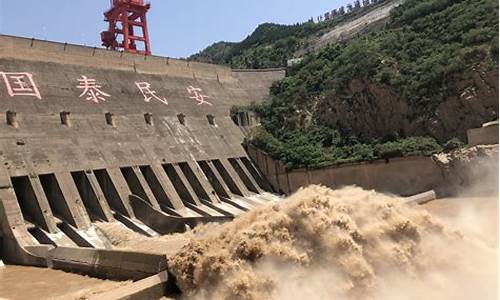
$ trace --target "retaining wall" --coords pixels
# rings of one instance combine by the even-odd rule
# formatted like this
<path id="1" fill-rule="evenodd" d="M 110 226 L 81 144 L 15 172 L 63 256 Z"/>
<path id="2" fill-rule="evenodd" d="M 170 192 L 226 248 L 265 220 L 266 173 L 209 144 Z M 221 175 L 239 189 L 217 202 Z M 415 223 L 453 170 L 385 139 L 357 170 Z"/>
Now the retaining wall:
<path id="1" fill-rule="evenodd" d="M 452 154 L 445 155 L 440 158 L 418 156 L 343 165 L 311 170 L 305 169 L 286 170 L 281 161 L 273 159 L 271 156 L 251 145 L 247 145 L 248 154 L 266 177 L 275 190 L 285 194 L 291 194 L 300 188 L 313 184 L 318 184 L 334 188 L 353 185 L 401 196 L 410 196 L 432 190 L 436 192 L 438 197 L 463 195 L 473 193 L 473 195 L 493 195 L 498 194 L 498 144 L 490 144 L 469 147 Z"/>
<path id="2" fill-rule="evenodd" d="M 273 159 L 268 155 L 251 145 L 247 149 L 250 156 L 266 176 L 275 189 L 289 195 L 302 187 L 312 184 L 319 184 L 334 188 L 351 185 L 356 185 L 365 188 L 405 196 L 413 195 L 433 189 L 438 189 L 444 181 L 443 173 L 440 167 L 435 163 L 431 157 L 411 157 L 392 159 L 388 161 L 382 160 L 368 163 L 348 164 L 340 166 L 310 170 L 304 169 L 286 170 L 281 162 Z"/>
<path id="3" fill-rule="evenodd" d="M 498 144 L 499 138 L 499 127 L 498 123 L 487 126 L 483 126 L 485 127 L 471 129 L 467 131 L 468 143 L 470 146 L 489 144 Z"/>

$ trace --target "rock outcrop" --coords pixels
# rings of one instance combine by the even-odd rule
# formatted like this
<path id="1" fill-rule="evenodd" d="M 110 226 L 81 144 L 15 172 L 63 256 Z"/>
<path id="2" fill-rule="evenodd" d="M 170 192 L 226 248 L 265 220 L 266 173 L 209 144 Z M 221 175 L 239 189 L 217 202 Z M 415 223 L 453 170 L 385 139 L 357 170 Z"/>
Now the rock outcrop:
<path id="1" fill-rule="evenodd" d="M 331 94 L 320 100 L 316 108 L 315 117 L 323 123 L 343 128 L 364 139 L 373 139 L 388 136 L 392 137 L 403 136 L 430 135 L 442 141 L 457 137 L 465 141 L 467 129 L 479 127 L 484 123 L 498 118 L 498 69 L 485 71 L 481 68 L 475 68 L 466 73 L 463 80 L 457 82 L 455 92 L 444 101 L 437 105 L 430 115 L 424 114 L 418 108 L 411 105 L 396 91 L 390 87 L 374 83 L 365 79 L 358 79 L 351 81 L 346 92 L 347 97 Z"/>

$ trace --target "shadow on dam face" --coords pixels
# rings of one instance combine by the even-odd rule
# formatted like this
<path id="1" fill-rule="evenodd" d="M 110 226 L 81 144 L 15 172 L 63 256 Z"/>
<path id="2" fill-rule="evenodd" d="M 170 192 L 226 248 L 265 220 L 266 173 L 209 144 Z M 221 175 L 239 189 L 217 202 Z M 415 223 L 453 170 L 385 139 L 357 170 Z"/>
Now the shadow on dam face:
<path id="1" fill-rule="evenodd" d="M 178 164 L 182 172 L 187 179 L 190 185 L 199 199 L 207 200 L 211 199 L 210 198 L 207 192 L 204 188 L 191 168 L 188 163 L 184 162 L 182 162 Z"/>
<path id="2" fill-rule="evenodd" d="M 171 201 L 162 187 L 160 182 L 154 172 L 151 166 L 145 165 L 139 167 L 139 168 L 145 179 L 154 196 L 159 203 L 161 207 L 165 206 L 169 209 L 175 209 Z"/>
<path id="3" fill-rule="evenodd" d="M 71 172 L 74 182 L 77 188 L 85 208 L 92 221 L 106 221 L 107 217 L 100 204 L 96 194 L 87 176 L 85 171 L 78 171 L 74 172 Z"/>
<path id="4" fill-rule="evenodd" d="M 259 193 L 259 192 L 257 188 L 250 179 L 239 164 L 236 158 L 230 158 L 228 159 L 231 165 L 232 166 L 247 188 L 249 190 L 255 193 Z"/>
<path id="5" fill-rule="evenodd" d="M 25 220 L 30 222 L 48 231 L 49 230 L 44 219 L 44 213 L 41 208 L 39 204 L 38 200 L 30 180 L 29 176 L 21 176 L 19 177 L 12 177 L 11 180 L 22 213 Z"/>
<path id="6" fill-rule="evenodd" d="M 105 169 L 99 169 L 93 171 L 100 187 L 110 207 L 114 210 L 126 216 L 130 217 L 129 213 L 124 205 L 116 188 L 107 170 Z"/>
<path id="7" fill-rule="evenodd" d="M 55 174 L 47 174 L 43 175 L 39 175 L 40 181 L 51 208 L 54 215 L 76 227 L 78 226 L 74 220 L 67 202 L 65 198 L 57 181 Z"/>
<path id="8" fill-rule="evenodd" d="M 209 162 L 205 161 L 198 161 L 198 164 L 217 194 L 220 198 L 230 198 L 230 196 L 220 181 L 217 177 L 217 176 L 209 166 Z"/>
<path id="9" fill-rule="evenodd" d="M 193 205 L 197 205 L 197 201 L 189 191 L 188 188 L 183 181 L 177 171 L 173 165 L 174 164 L 164 164 L 163 166 L 164 170 L 169 178 L 173 184 L 175 189 L 183 201 Z"/>
<path id="10" fill-rule="evenodd" d="M 146 192 L 142 186 L 139 179 L 135 173 L 134 169 L 131 167 L 122 167 L 120 169 L 132 193 L 138 196 L 148 202 L 151 203 L 151 201 L 147 195 Z"/>
<path id="11" fill-rule="evenodd" d="M 236 195 L 243 196 L 243 192 L 239 189 L 235 182 L 231 177 L 231 176 L 225 168 L 221 161 L 219 160 L 213 160 L 210 162 L 212 162 L 216 169 L 222 177 L 223 180 L 226 184 L 232 193 Z"/>

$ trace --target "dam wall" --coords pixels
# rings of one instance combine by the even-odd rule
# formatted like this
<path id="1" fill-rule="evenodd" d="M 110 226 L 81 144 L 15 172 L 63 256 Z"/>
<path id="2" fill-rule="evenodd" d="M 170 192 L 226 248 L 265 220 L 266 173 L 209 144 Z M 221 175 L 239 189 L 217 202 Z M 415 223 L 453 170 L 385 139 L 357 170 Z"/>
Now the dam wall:
<path id="1" fill-rule="evenodd" d="M 40 244 L 64 247 L 110 248 L 109 242 L 91 225 L 95 222 L 121 222 L 130 229 L 151 236 L 158 235 L 157 231 L 144 223 L 155 224 L 163 231 L 168 228 L 179 230 L 199 223 L 226 220 L 273 199 L 272 191 L 262 175 L 249 160 L 242 146 L 243 134 L 230 117 L 230 107 L 264 101 L 272 82 L 285 76 L 283 70 L 259 71 L 256 75 L 249 71 L 234 71 L 225 67 L 160 57 L 142 56 L 73 45 L 6 36 L 0 36 L 0 115 L 0 193 L 4 257 L 24 263 L 40 262 L 40 258 L 23 250 Z M 147 207 L 140 206 L 141 211 L 154 211 L 154 223 L 144 212 L 137 216 L 129 198 L 132 194 L 143 200 Z"/>

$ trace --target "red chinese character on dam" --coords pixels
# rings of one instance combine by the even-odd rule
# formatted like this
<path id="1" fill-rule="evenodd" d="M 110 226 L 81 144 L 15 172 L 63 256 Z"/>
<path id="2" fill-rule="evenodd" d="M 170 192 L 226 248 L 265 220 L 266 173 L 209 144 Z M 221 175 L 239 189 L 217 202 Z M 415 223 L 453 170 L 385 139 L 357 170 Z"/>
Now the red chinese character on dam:
<path id="1" fill-rule="evenodd" d="M 91 79 L 86 76 L 82 75 L 82 76 L 79 80 L 78 78 L 79 84 L 77 87 L 78 89 L 82 89 L 83 91 L 79 97 L 82 98 L 80 97 L 86 96 L 86 100 L 96 102 L 94 103 L 99 103 L 99 101 L 105 101 L 107 100 L 103 97 L 111 97 L 110 95 L 106 93 L 101 90 L 102 86 L 98 84 L 96 80 L 95 79 Z"/>
<path id="2" fill-rule="evenodd" d="M 42 98 L 38 89 L 34 81 L 32 73 L 16 73 L 0 72 L 1 75 L 4 80 L 7 90 L 8 94 L 12 97 L 17 96 L 30 96 L 35 97 L 41 100 Z"/>
<path id="3" fill-rule="evenodd" d="M 156 93 L 156 91 L 151 89 L 151 84 L 147 82 L 135 82 L 136 85 L 139 89 L 143 95 L 144 97 L 145 102 L 150 102 L 153 98 L 167 105 L 168 105 L 168 102 L 166 98 L 160 98 Z"/>
<path id="4" fill-rule="evenodd" d="M 198 105 L 207 104 L 207 105 L 212 106 L 212 104 L 205 100 L 209 98 L 210 97 L 202 94 L 202 89 L 200 88 L 196 88 L 192 86 L 189 86 L 187 89 L 188 93 L 191 95 L 190 99 L 195 99 L 198 103 Z"/>

